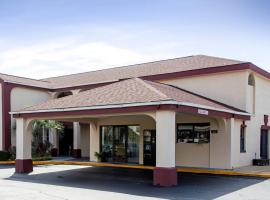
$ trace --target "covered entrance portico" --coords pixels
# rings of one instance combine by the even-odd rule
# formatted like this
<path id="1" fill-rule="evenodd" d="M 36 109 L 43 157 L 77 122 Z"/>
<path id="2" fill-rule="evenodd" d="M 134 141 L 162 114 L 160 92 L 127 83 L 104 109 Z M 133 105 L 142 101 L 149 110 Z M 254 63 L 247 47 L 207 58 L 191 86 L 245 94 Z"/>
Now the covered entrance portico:
<path id="1" fill-rule="evenodd" d="M 184 114 L 188 114 L 192 119 L 196 116 L 217 118 L 222 121 L 226 121 L 226 130 L 223 131 L 223 135 L 227 133 L 231 134 L 233 131 L 234 118 L 238 118 L 242 120 L 246 120 L 250 117 L 245 113 L 233 110 L 230 108 L 176 88 L 146 81 L 135 79 L 130 79 L 74 95 L 55 100 L 12 113 L 17 123 L 17 143 L 16 172 L 21 173 L 27 173 L 32 171 L 31 148 L 31 124 L 33 120 L 40 119 L 45 119 L 75 122 L 88 123 L 90 128 L 90 149 L 89 153 L 90 161 L 97 161 L 96 153 L 106 153 L 107 161 L 120 163 L 125 162 L 134 162 L 140 164 L 144 164 L 145 146 L 144 135 L 145 131 L 155 131 L 155 162 L 153 180 L 153 185 L 170 186 L 177 185 L 177 180 L 176 161 L 180 157 L 175 153 L 180 150 L 176 147 L 176 124 L 182 121 L 186 123 Z M 224 147 L 228 155 L 228 165 L 230 165 L 231 160 L 229 147 Z M 205 126 L 200 126 L 192 127 L 198 129 L 210 129 Z M 190 138 L 180 138 L 180 141 L 190 140 Z M 230 137 L 226 137 L 226 141 L 230 145 Z M 192 140 L 195 141 L 200 138 L 193 137 Z M 181 145 L 180 152 L 185 152 L 185 150 L 181 150 Z M 188 99 L 189 103 L 185 103 Z"/>
<path id="2" fill-rule="evenodd" d="M 123 123 L 123 125 L 118 125 L 112 126 L 115 130 L 115 137 L 119 137 L 121 133 L 121 127 L 125 132 L 127 127 L 125 124 L 132 121 L 140 127 L 139 133 L 139 143 L 133 144 L 127 148 L 131 148 L 134 145 L 139 145 L 138 148 L 139 153 L 138 158 L 138 164 L 143 164 L 143 145 L 141 144 L 143 140 L 141 133 L 146 129 L 156 129 L 156 167 L 154 171 L 154 184 L 157 185 L 159 184 L 164 186 L 177 185 L 177 173 L 175 167 L 175 111 L 160 109 L 155 111 L 122 113 L 117 113 L 117 115 L 99 115 L 78 116 L 74 115 L 68 116 L 53 116 L 41 117 L 42 114 L 28 114 L 23 118 L 16 118 L 17 126 L 17 147 L 16 168 L 16 172 L 21 173 L 28 173 L 32 171 L 31 142 L 32 129 L 31 122 L 36 119 L 65 120 L 65 121 L 70 120 L 82 121 L 84 122 L 88 121 L 90 125 L 90 161 L 97 161 L 95 154 L 96 152 L 100 152 L 100 142 L 102 141 L 100 137 L 100 132 L 108 123 L 115 124 Z M 124 149 L 125 153 L 124 160 L 119 160 L 122 155 L 121 150 L 116 150 L 116 146 L 122 146 L 119 142 L 113 147 L 114 155 L 112 162 L 128 162 L 127 149 Z M 154 109 L 158 107 L 142 107 L 141 110 L 150 109 Z M 134 151 L 129 153 L 133 153 L 138 150 L 134 146 L 134 149 L 128 151 Z M 131 158 L 130 163 L 135 162 Z"/>

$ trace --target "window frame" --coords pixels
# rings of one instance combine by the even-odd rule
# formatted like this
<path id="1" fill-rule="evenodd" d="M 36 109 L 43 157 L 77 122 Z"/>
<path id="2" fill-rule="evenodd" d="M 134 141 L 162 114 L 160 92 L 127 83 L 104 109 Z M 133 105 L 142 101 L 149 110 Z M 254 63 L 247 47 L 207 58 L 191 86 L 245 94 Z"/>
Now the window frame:
<path id="1" fill-rule="evenodd" d="M 198 144 L 208 144 L 210 143 L 211 127 L 211 123 L 209 122 L 203 122 L 201 123 L 177 123 L 176 126 L 176 143 L 182 144 L 181 143 Z M 198 138 L 197 138 L 195 132 L 195 127 L 197 126 L 201 127 L 205 126 L 209 126 L 209 134 L 207 138 L 207 140 L 206 142 L 202 140 L 198 140 L 198 142 L 195 142 L 195 139 L 200 139 Z M 179 134 L 179 130 L 180 131 L 178 127 L 181 126 L 191 126 L 192 128 L 191 130 L 190 128 L 191 134 L 191 138 L 189 138 L 193 140 L 193 142 L 188 140 L 189 141 L 185 142 L 181 141 L 181 134 Z"/>
<path id="2" fill-rule="evenodd" d="M 247 127 L 244 121 L 243 122 L 240 127 L 240 153 L 246 153 L 246 127 Z"/>

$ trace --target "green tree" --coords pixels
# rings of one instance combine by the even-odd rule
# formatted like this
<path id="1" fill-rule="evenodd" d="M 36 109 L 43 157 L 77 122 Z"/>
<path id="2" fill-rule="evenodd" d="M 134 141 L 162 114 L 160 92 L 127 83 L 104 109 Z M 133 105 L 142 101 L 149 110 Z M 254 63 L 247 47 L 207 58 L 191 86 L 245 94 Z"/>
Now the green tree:
<path id="1" fill-rule="evenodd" d="M 32 125 L 33 131 L 32 151 L 32 156 L 35 157 L 41 157 L 48 156 L 50 155 L 50 151 L 52 147 L 52 145 L 49 141 L 45 140 L 43 140 L 43 133 L 48 133 L 49 129 L 55 129 L 58 131 L 56 132 L 62 133 L 64 128 L 63 124 L 59 122 L 52 120 L 35 120 Z"/>

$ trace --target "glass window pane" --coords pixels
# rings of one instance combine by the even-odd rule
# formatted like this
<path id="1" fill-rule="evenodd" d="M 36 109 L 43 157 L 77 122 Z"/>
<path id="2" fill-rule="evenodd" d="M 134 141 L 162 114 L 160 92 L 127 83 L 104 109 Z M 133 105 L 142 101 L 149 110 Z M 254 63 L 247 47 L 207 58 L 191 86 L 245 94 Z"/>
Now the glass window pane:
<path id="1" fill-rule="evenodd" d="M 102 161 L 107 161 L 111 162 L 112 160 L 112 156 L 113 140 L 113 127 L 111 126 L 102 126 L 101 141 L 101 145 L 102 153 L 104 154 L 105 160 Z"/>
<path id="2" fill-rule="evenodd" d="M 139 152 L 140 134 L 140 127 L 138 126 L 128 126 L 128 148 L 127 150 L 128 162 L 135 163 L 139 163 Z"/>

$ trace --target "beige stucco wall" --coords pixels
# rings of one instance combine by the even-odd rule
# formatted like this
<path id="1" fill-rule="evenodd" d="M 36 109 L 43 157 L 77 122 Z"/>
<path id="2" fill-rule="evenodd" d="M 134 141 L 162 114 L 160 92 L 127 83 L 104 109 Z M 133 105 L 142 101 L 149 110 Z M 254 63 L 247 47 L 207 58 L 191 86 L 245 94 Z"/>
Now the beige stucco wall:
<path id="1" fill-rule="evenodd" d="M 245 122 L 247 126 L 246 131 L 246 153 L 240 153 L 240 127 L 243 121 L 241 120 L 234 120 L 233 131 L 228 130 L 228 123 L 223 126 L 224 128 L 219 132 L 223 132 L 226 134 L 216 135 L 211 135 L 211 139 L 216 142 L 211 143 L 210 150 L 221 151 L 211 158 L 209 167 L 220 168 L 226 165 L 226 168 L 234 168 L 249 165 L 252 163 L 252 159 L 256 157 L 259 158 L 260 154 L 260 129 L 263 122 L 263 115 L 270 115 L 270 106 L 269 102 L 270 96 L 270 81 L 267 79 L 251 71 L 245 70 L 246 71 L 231 72 L 208 75 L 182 78 L 178 79 L 160 81 L 162 82 L 180 87 L 205 96 L 221 102 L 246 111 L 252 114 L 251 120 Z M 248 78 L 249 74 L 254 74 L 255 80 L 255 87 L 248 85 Z M 231 158 L 226 157 L 224 160 L 224 155 L 220 157 L 218 155 L 222 153 L 223 150 L 230 151 Z M 198 164 L 207 165 L 206 156 L 197 160 Z M 207 146 L 201 148 L 201 153 L 208 154 Z M 226 146 L 222 141 L 226 141 L 227 148 L 218 148 L 220 144 Z M 227 138 L 228 134 L 231 139 Z M 227 152 L 225 155 L 229 155 Z M 213 147 L 217 144 L 215 148 Z"/>
<path id="2" fill-rule="evenodd" d="M 270 96 L 270 80 L 267 79 L 259 75 L 255 74 L 255 99 L 256 97 L 255 104 L 255 113 L 254 120 L 255 122 L 252 127 L 252 131 L 258 136 L 260 135 L 260 131 L 258 131 L 260 128 L 264 123 L 264 115 L 268 115 L 269 117 L 269 121 L 268 125 L 270 125 L 270 102 L 269 104 Z M 260 142 L 260 138 L 258 137 L 257 139 L 253 141 L 254 147 L 255 147 L 254 152 L 257 152 L 257 157 L 261 156 L 259 155 L 260 149 L 259 150 Z M 270 152 L 270 147 L 269 149 L 269 154 Z M 270 138 L 270 134 L 269 136 L 270 141 Z M 270 144 L 269 140 L 269 142 L 269 146 Z"/>
<path id="3" fill-rule="evenodd" d="M 17 87 L 11 90 L 11 111 L 17 110 L 20 109 L 43 102 L 44 102 L 52 97 L 51 96 L 50 93 L 43 91 L 25 88 Z M 15 120 L 12 117 L 11 122 L 11 142 L 12 146 L 15 146 L 16 142 Z"/>
<path id="4" fill-rule="evenodd" d="M 3 118 L 2 113 L 2 84 L 0 84 L 0 150 L 3 150 L 2 141 L 3 134 L 2 136 L 3 133 L 2 128 L 2 116 Z"/>
<path id="5" fill-rule="evenodd" d="M 176 166 L 203 167 L 217 168 L 226 169 L 231 168 L 230 133 L 227 132 L 225 119 L 219 118 L 214 118 L 207 116 L 200 115 L 186 114 L 181 113 L 176 115 L 176 123 L 204 123 L 209 122 L 212 130 L 218 130 L 218 134 L 210 134 L 210 144 L 190 144 L 176 143 L 175 148 L 175 162 Z M 148 116 L 142 115 L 137 115 L 133 116 L 128 116 L 108 117 L 100 118 L 95 120 L 98 128 L 98 135 L 100 131 L 100 126 L 105 125 L 140 125 L 141 129 L 140 151 L 139 156 L 139 163 L 143 165 L 143 140 L 142 133 L 144 129 L 156 129 L 156 123 L 154 119 Z M 95 151 L 99 151 L 99 149 L 95 147 Z M 99 137 L 96 137 L 96 140 L 99 140 Z M 94 142 L 99 144 L 99 141 Z"/>
<path id="6" fill-rule="evenodd" d="M 197 93 L 229 105 L 245 110 L 246 108 L 246 87 L 247 81 L 246 83 L 247 71 L 234 71 L 236 72 L 231 72 L 214 74 L 181 78 L 168 80 L 159 81 L 161 82 L 177 86 L 184 89 Z"/>
<path id="7" fill-rule="evenodd" d="M 89 156 L 90 146 L 90 129 L 89 124 L 83 124 L 79 125 L 81 126 L 81 141 L 80 139 L 81 143 L 81 153 L 82 157 L 91 157 Z"/>
<path id="8" fill-rule="evenodd" d="M 214 134 L 210 134 L 210 143 L 205 144 L 183 143 L 176 143 L 176 166 L 198 167 L 223 168 L 230 168 L 229 161 L 230 163 L 230 152 L 229 148 L 230 138 L 228 133 L 225 128 L 225 121 L 221 118 L 214 118 L 206 116 L 199 115 L 185 114 L 182 113 L 177 115 L 176 119 L 176 123 L 210 123 L 210 130 L 218 130 L 218 133 Z"/>
<path id="9" fill-rule="evenodd" d="M 264 123 L 264 115 L 269 115 L 270 117 L 270 106 L 269 102 L 270 96 L 270 80 L 255 73 L 253 73 L 255 80 L 255 88 L 253 89 L 255 94 L 254 103 L 254 113 L 251 118 L 251 120 L 246 122 L 247 126 L 246 134 L 247 144 L 247 150 L 246 155 L 242 155 L 243 158 L 235 159 L 239 161 L 234 164 L 237 166 L 247 164 L 251 164 L 251 160 L 254 158 L 256 153 L 256 158 L 260 158 L 260 133 L 261 127 Z M 247 102 L 252 102 L 252 88 L 249 86 L 247 86 L 247 90 L 249 94 L 247 97 Z M 250 104 L 250 108 L 252 107 Z"/>
<path id="10" fill-rule="evenodd" d="M 261 127 L 264 123 L 264 115 L 270 115 L 270 106 L 269 102 L 270 96 L 270 81 L 264 77 L 255 73 L 251 71 L 246 71 L 245 75 L 245 79 L 244 84 L 245 82 L 246 100 L 246 111 L 251 113 L 251 119 L 245 122 L 247 126 L 246 129 L 246 153 L 240 153 L 240 127 L 244 120 L 234 120 L 234 130 L 230 137 L 232 137 L 231 144 L 232 157 L 231 160 L 231 167 L 234 168 L 250 165 L 252 164 L 252 159 L 256 158 L 260 158 L 260 135 Z M 255 79 L 255 87 L 248 85 L 248 78 L 249 74 L 253 74 Z"/>

